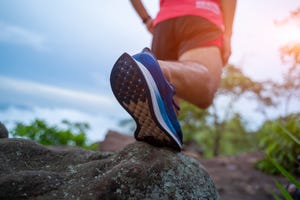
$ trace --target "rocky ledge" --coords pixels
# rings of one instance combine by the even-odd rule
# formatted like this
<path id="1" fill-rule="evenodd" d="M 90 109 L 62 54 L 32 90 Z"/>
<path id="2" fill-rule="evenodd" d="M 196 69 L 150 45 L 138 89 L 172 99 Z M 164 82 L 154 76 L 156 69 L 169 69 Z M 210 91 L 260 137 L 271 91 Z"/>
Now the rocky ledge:
<path id="1" fill-rule="evenodd" d="M 84 150 L 79 148 L 62 148 L 46 147 L 31 141 L 22 139 L 11 139 L 5 138 L 0 140 L 0 199 L 93 199 L 139 199 L 220 199 L 219 195 L 214 184 L 203 166 L 197 161 L 181 153 L 164 148 L 158 148 L 142 142 L 135 142 L 115 153 L 108 153 Z"/>

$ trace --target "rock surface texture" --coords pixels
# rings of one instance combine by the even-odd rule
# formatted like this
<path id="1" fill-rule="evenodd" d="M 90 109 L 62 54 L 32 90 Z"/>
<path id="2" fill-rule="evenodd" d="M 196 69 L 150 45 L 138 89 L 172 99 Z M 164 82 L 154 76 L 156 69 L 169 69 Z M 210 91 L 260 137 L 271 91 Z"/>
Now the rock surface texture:
<path id="1" fill-rule="evenodd" d="M 135 142 L 130 144 L 120 151 L 115 153 L 109 153 L 90 151 L 77 148 L 64 148 L 45 147 L 31 141 L 20 139 L 0 139 L 0 199 L 93 199 L 140 199 L 220 199 L 215 186 L 208 174 L 199 162 L 181 153 L 175 152 L 169 149 L 157 148 L 142 142 Z"/>

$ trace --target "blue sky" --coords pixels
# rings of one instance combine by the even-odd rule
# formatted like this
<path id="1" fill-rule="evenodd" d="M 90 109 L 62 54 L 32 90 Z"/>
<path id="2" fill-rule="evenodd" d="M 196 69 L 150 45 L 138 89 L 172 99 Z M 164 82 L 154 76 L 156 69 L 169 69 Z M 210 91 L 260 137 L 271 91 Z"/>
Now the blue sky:
<path id="1" fill-rule="evenodd" d="M 150 45 L 151 37 L 130 5 L 129 1 L 113 0 L 108 1 L 92 0 L 83 1 L 75 0 L 0 0 L 0 120 L 11 125 L 13 121 L 18 120 L 27 122 L 37 117 L 41 117 L 52 123 L 56 123 L 65 118 L 74 121 L 88 121 L 92 127 L 88 137 L 92 140 L 102 140 L 107 129 L 120 129 L 117 125 L 118 120 L 129 117 L 118 104 L 111 92 L 109 82 L 110 69 L 119 55 L 125 51 L 133 54 Z M 238 0 L 233 39 L 233 54 L 230 60 L 231 63 L 241 66 L 248 75 L 258 80 L 271 79 L 280 80 L 280 73 L 287 68 L 280 63 L 278 48 L 293 37 L 288 30 L 279 30 L 272 21 L 282 18 L 295 8 L 300 6 L 299 0 L 258 0 L 246 1 Z M 154 16 L 158 8 L 158 1 L 143 0 L 152 16 Z"/>

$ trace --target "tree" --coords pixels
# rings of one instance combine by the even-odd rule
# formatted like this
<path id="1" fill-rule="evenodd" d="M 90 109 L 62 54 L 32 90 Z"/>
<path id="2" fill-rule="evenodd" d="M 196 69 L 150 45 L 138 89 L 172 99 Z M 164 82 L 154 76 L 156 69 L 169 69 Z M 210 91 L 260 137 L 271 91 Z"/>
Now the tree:
<path id="1" fill-rule="evenodd" d="M 281 116 L 274 120 L 269 120 L 265 122 L 258 132 L 260 144 L 265 153 L 276 160 L 276 162 L 292 173 L 299 173 L 295 164 L 296 162 L 296 158 L 300 153 L 299 142 L 293 142 L 300 140 L 300 113 L 292 113 L 290 109 L 290 104 L 293 99 L 298 100 L 300 97 L 300 42 L 293 42 L 282 46 L 280 49 L 282 63 L 290 65 L 287 70 L 283 75 L 283 83 L 273 83 L 271 89 L 274 97 L 280 97 L 281 101 L 280 103 L 284 106 L 284 112 Z M 300 29 L 300 7 L 294 11 L 291 12 L 289 16 L 278 22 L 275 23 L 278 25 L 283 26 L 290 23 L 295 23 Z M 270 159 L 264 158 L 257 163 L 257 167 L 262 170 L 271 173 L 277 173 L 279 172 L 273 165 Z"/>
<path id="2" fill-rule="evenodd" d="M 284 94 L 285 98 L 285 111 L 284 115 L 287 115 L 289 112 L 289 105 L 291 101 L 293 98 L 300 99 L 300 43 L 292 43 L 294 44 L 289 44 L 285 45 L 280 49 L 282 61 L 284 63 L 288 63 L 291 65 L 290 66 L 284 76 L 283 75 L 284 81 L 282 84 L 278 85 L 275 86 L 280 94 Z"/>
<path id="3" fill-rule="evenodd" d="M 241 117 L 234 112 L 233 108 L 237 101 L 243 97 L 247 96 L 248 99 L 257 100 L 255 101 L 259 103 L 258 106 L 261 104 L 265 106 L 270 106 L 275 104 L 270 97 L 265 93 L 265 87 L 267 82 L 258 82 L 254 81 L 249 77 L 244 74 L 241 69 L 238 68 L 233 65 L 228 65 L 225 69 L 221 82 L 221 85 L 217 94 L 216 99 L 221 96 L 228 96 L 229 100 L 227 105 L 223 111 L 223 117 L 221 117 L 220 111 L 217 107 L 215 102 L 211 107 L 213 119 L 214 124 L 216 133 L 215 134 L 213 150 L 214 148 L 214 156 L 219 155 L 220 151 L 220 142 L 222 138 L 222 135 L 226 128 L 226 124 L 229 120 L 235 116 Z"/>
<path id="4" fill-rule="evenodd" d="M 221 144 L 236 150 L 237 153 L 242 147 L 235 143 L 235 139 L 237 139 L 242 143 L 252 144 L 254 139 L 253 133 L 250 138 L 248 132 L 245 127 L 245 123 L 240 114 L 235 112 L 233 108 L 238 100 L 246 96 L 250 99 L 251 98 L 261 102 L 257 105 L 263 104 L 268 106 L 273 105 L 273 102 L 265 91 L 266 89 L 264 83 L 254 81 L 249 77 L 243 74 L 242 70 L 232 65 L 230 65 L 225 68 L 222 79 L 220 88 L 216 95 L 214 104 L 207 110 L 201 110 L 189 105 L 188 107 L 185 102 L 181 105 L 182 107 L 179 119 L 182 125 L 184 135 L 188 135 L 184 140 L 192 139 L 201 140 L 202 145 L 206 145 L 207 149 L 212 148 L 212 155 L 216 156 L 221 153 L 226 155 L 229 151 L 224 148 L 223 149 Z M 224 109 L 218 107 L 216 102 L 219 98 L 227 98 L 227 103 Z M 246 146 L 249 150 L 252 145 Z"/>
<path id="5" fill-rule="evenodd" d="M 50 126 L 43 120 L 39 119 L 35 119 L 35 120 L 28 124 L 26 124 L 19 122 L 16 123 L 14 129 L 13 127 L 12 133 L 13 137 L 20 137 L 30 139 L 44 145 L 63 145 L 78 146 L 90 149 L 96 149 L 96 144 L 87 145 L 86 131 L 89 129 L 89 125 L 86 123 L 73 123 L 66 120 L 62 120 L 62 125 L 66 126 L 66 128 L 61 128 L 55 125 Z"/>

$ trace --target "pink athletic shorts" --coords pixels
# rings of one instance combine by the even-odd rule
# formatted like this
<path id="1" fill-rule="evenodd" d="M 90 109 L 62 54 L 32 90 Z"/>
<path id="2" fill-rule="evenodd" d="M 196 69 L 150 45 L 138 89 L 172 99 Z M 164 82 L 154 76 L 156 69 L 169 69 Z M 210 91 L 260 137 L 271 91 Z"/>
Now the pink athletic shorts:
<path id="1" fill-rule="evenodd" d="M 198 16 L 184 16 L 180 17 L 174 18 L 158 23 L 154 28 L 152 46 L 152 50 L 158 59 L 163 60 L 178 60 L 179 56 L 188 50 L 200 47 L 215 46 L 221 49 L 222 47 L 223 36 L 222 31 L 219 27 L 206 19 Z"/>

